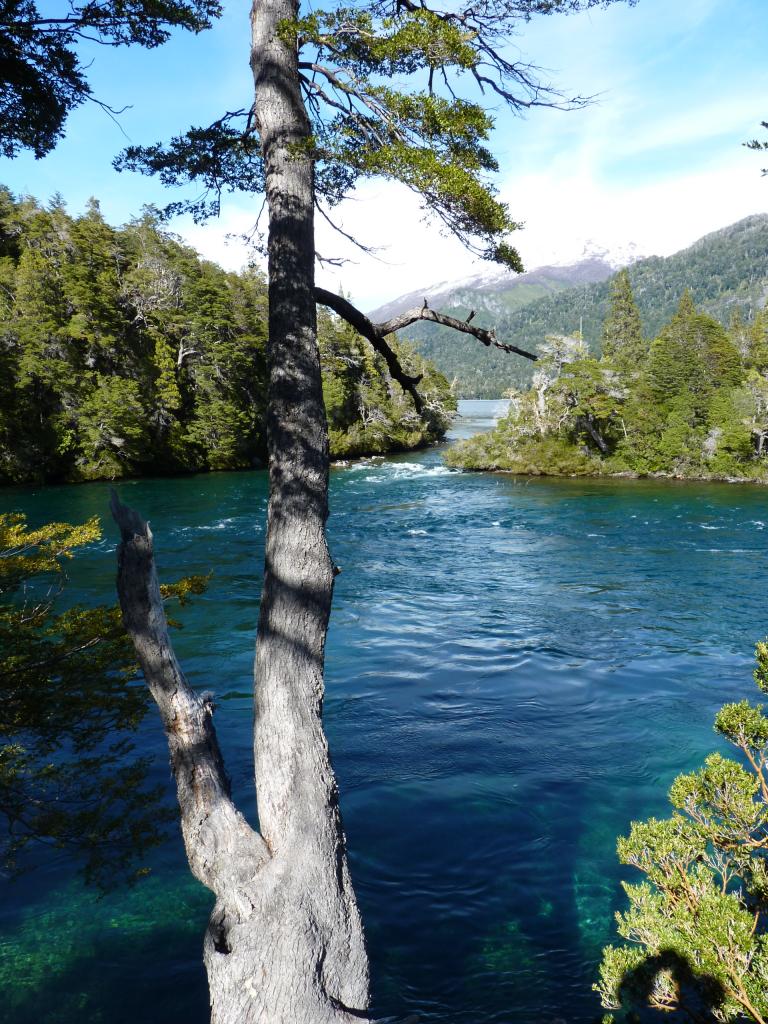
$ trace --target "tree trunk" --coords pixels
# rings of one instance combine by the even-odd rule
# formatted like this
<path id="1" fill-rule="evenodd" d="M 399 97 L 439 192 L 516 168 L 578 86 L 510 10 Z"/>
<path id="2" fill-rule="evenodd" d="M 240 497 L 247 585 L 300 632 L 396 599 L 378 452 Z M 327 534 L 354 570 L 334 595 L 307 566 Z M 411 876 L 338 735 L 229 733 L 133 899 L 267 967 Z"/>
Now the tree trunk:
<path id="1" fill-rule="evenodd" d="M 577 418 L 577 424 L 581 425 L 589 434 L 603 455 L 608 455 L 609 447 L 596 426 L 591 416 L 582 416 Z"/>
<path id="2" fill-rule="evenodd" d="M 113 498 L 113 514 L 121 529 L 118 587 L 125 622 L 166 729 L 181 812 L 183 837 L 191 870 L 217 896 L 203 947 L 214 1024 L 348 1024 L 368 1018 L 368 964 L 361 923 L 349 875 L 335 783 L 322 723 L 324 651 L 335 573 L 325 540 L 329 454 L 316 330 L 314 285 L 313 164 L 308 150 L 309 126 L 301 98 L 295 48 L 279 39 L 281 25 L 298 16 L 293 0 L 256 0 L 252 12 L 252 64 L 255 82 L 255 114 L 265 161 L 269 218 L 269 367 L 268 437 L 270 485 L 264 579 L 256 646 L 254 747 L 259 833 L 250 827 L 233 803 L 212 723 L 213 703 L 190 689 L 170 645 L 153 559 L 151 531 L 138 515 Z"/>
<path id="3" fill-rule="evenodd" d="M 254 980 L 249 1017 L 232 1016 L 228 1003 L 244 983 L 222 959 L 208 956 L 215 1024 L 246 1020 L 285 1024 L 340 1022 L 363 1016 L 368 1004 L 368 966 L 360 919 L 348 871 L 335 782 L 322 725 L 324 651 L 335 573 L 325 540 L 329 455 L 316 328 L 314 285 L 314 167 L 308 150 L 310 129 L 300 95 L 296 50 L 280 39 L 279 25 L 298 17 L 298 5 L 292 0 L 255 0 L 252 11 L 252 63 L 255 85 L 255 115 L 265 163 L 269 227 L 269 397 L 267 421 L 270 483 L 264 579 L 256 649 L 254 750 L 260 830 L 273 856 L 262 876 L 245 973 Z"/>

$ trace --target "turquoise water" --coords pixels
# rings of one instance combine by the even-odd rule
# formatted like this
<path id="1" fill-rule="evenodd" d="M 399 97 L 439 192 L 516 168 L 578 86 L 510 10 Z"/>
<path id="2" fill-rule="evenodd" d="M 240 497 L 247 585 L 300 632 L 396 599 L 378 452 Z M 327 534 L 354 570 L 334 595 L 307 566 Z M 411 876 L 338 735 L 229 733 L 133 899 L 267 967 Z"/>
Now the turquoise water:
<path id="1" fill-rule="evenodd" d="M 768 632 L 764 585 L 768 568 L 768 491 L 755 487 L 638 481 L 531 480 L 448 471 L 433 450 L 333 469 L 329 531 L 339 575 L 328 647 L 326 725 L 340 786 L 353 872 L 371 951 L 375 1013 L 384 1016 L 412 1013 L 440 1024 L 593 1023 L 602 1014 L 591 990 L 600 946 L 611 937 L 613 911 L 622 904 L 614 839 L 632 819 L 664 811 L 664 790 L 673 777 L 719 744 L 710 727 L 718 704 L 750 693 L 753 642 Z M 96 902 L 59 862 L 5 888 L 0 924 L 0 1019 L 16 1022 L 204 1023 L 208 1004 L 199 951 L 210 899 L 185 870 L 178 836 L 159 855 L 150 882 Z M 263 472 L 121 483 L 121 495 L 152 521 L 162 576 L 216 570 L 208 593 L 186 612 L 176 646 L 193 684 L 216 690 L 221 704 L 216 720 L 237 796 L 250 814 L 250 678 L 266 492 Z M 106 513 L 106 484 L 3 491 L 0 509 L 21 508 L 34 523 Z M 112 595 L 115 534 L 105 522 L 107 536 L 76 564 L 72 585 L 101 601 Z M 156 755 L 157 777 L 172 795 L 160 729 L 151 719 L 141 743 Z M 457 436 L 487 424 L 491 403 L 463 403 Z"/>

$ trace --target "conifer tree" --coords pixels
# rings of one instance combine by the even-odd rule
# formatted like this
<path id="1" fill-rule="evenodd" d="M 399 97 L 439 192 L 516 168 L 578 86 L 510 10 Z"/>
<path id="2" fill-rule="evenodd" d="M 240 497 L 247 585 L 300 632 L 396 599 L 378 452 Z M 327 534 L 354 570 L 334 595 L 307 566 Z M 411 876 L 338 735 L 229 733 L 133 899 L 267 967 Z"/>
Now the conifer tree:
<path id="1" fill-rule="evenodd" d="M 756 313 L 753 323 L 748 332 L 746 356 L 746 366 L 764 374 L 768 369 L 768 307 L 764 307 Z"/>
<path id="2" fill-rule="evenodd" d="M 678 321 L 686 321 L 697 313 L 692 293 L 690 288 L 686 287 L 682 293 L 678 307 L 675 314 L 672 319 L 672 323 Z"/>
<path id="3" fill-rule="evenodd" d="M 648 1007 L 696 1024 L 707 1019 L 722 1022 L 750 1021 L 762 1024 L 768 1019 L 768 949 L 764 921 L 768 906 L 768 873 L 764 854 L 768 839 L 768 721 L 764 706 L 744 700 L 724 705 L 715 718 L 715 730 L 739 752 L 738 761 L 713 752 L 698 771 L 677 777 L 669 792 L 673 816 L 632 823 L 629 835 L 617 842 L 620 861 L 639 870 L 646 878 L 639 884 L 622 884 L 630 903 L 627 910 L 617 915 L 618 930 L 626 945 L 605 947 L 597 990 L 606 1009 L 624 1011 L 619 1019 L 636 1020 L 635 1010 Z M 755 681 L 762 693 L 768 692 L 768 643 L 757 643 Z"/>
<path id="4" fill-rule="evenodd" d="M 662 329 L 639 373 L 618 372 L 612 359 L 593 360 L 584 352 L 572 352 L 561 364 L 555 380 L 550 379 L 551 353 L 541 360 L 530 391 L 516 396 L 509 415 L 487 438 L 477 438 L 452 447 L 449 457 L 451 464 L 472 469 L 500 468 L 539 473 L 661 473 L 684 477 L 765 479 L 764 455 L 768 446 L 768 383 L 764 374 L 749 366 L 749 351 L 742 356 L 734 343 L 734 335 L 748 337 L 754 330 L 736 322 L 729 335 L 718 322 L 696 311 L 690 293 L 684 294 L 671 321 Z"/>
<path id="5" fill-rule="evenodd" d="M 198 32 L 208 27 L 221 12 L 219 0 L 76 0 L 50 8 L 33 0 L 4 0 L 0 5 L 0 50 L 2 57 L 0 68 L 0 154 L 11 158 L 21 150 L 30 148 L 38 159 L 51 151 L 63 135 L 65 122 L 70 111 L 90 98 L 109 110 L 107 103 L 93 96 L 87 78 L 88 62 L 82 58 L 82 44 L 95 42 L 107 46 L 137 45 L 152 48 L 165 43 L 174 27 Z"/>
<path id="6" fill-rule="evenodd" d="M 647 379 L 652 393 L 661 404 L 684 392 L 690 394 L 693 414 L 700 419 L 705 415 L 708 400 L 714 387 L 734 386 L 740 382 L 743 372 L 739 353 L 728 337 L 723 327 L 713 319 L 697 312 L 690 293 L 686 288 L 677 311 L 669 324 L 652 344 L 647 369 Z"/>
<path id="7" fill-rule="evenodd" d="M 90 369 L 109 374 L 128 360 L 125 345 L 125 318 L 122 314 L 120 299 L 120 272 L 123 261 L 119 248 L 116 232 L 104 221 L 98 201 L 91 197 L 84 216 L 76 218 L 68 227 L 69 256 L 62 268 L 62 287 L 68 315 L 67 332 L 77 345 L 84 364 Z"/>
<path id="8" fill-rule="evenodd" d="M 254 267 L 235 275 L 205 261 L 171 235 L 150 211 L 123 229 L 106 225 L 94 199 L 83 216 L 72 217 L 60 196 L 43 209 L 31 199 L 18 200 L 0 190 L 0 215 L 6 254 L 0 257 L 0 481 L 115 478 L 139 473 L 243 468 L 262 463 L 265 453 L 267 290 L 263 274 Z M 442 377 L 421 362 L 423 406 L 419 414 L 397 386 L 394 392 L 386 363 L 380 357 L 372 362 L 365 404 L 353 401 L 332 439 L 334 456 L 412 448 L 442 437 L 453 400 Z M 336 338 L 337 358 L 322 365 L 330 395 L 333 375 L 345 376 L 366 342 L 330 312 L 321 318 L 321 330 Z M 362 430 L 363 408 L 377 430 Z"/>
<path id="9" fill-rule="evenodd" d="M 645 377 L 653 399 L 661 405 L 674 401 L 682 392 L 699 399 L 699 410 L 710 385 L 700 351 L 690 343 L 689 333 L 694 318 L 697 314 L 690 292 L 686 289 L 682 296 L 676 312 L 669 324 L 652 343 Z"/>
<path id="10" fill-rule="evenodd" d="M 602 336 L 602 355 L 624 371 L 637 371 L 648 352 L 642 336 L 642 329 L 639 311 L 635 303 L 628 270 L 624 268 L 614 278 L 611 285 L 609 311 L 603 325 Z"/>

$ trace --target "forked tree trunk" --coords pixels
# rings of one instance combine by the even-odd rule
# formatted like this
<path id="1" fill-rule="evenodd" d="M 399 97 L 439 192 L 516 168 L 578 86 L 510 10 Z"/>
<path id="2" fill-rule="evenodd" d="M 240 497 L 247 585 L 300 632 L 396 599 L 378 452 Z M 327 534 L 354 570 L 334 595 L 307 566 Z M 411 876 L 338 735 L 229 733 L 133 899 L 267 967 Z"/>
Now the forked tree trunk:
<path id="1" fill-rule="evenodd" d="M 348 871 L 335 782 L 322 725 L 324 650 L 335 572 L 326 544 L 328 444 L 317 343 L 314 286 L 313 164 L 307 149 L 309 126 L 300 95 L 296 50 L 280 39 L 280 26 L 298 16 L 294 0 L 255 0 L 252 12 L 252 65 L 255 83 L 255 113 L 265 161 L 269 218 L 269 381 L 268 430 L 270 488 L 264 579 L 256 649 L 254 756 L 260 834 L 251 828 L 233 805 L 211 719 L 212 703 L 190 690 L 170 646 L 152 555 L 152 534 L 139 516 L 113 498 L 113 512 L 121 530 L 118 587 L 125 620 L 166 729 L 179 800 L 186 851 L 193 872 L 217 896 L 204 946 L 214 1024 L 351 1024 L 367 1016 L 368 966 L 361 923 Z"/>
<path id="2" fill-rule="evenodd" d="M 255 115 L 265 164 L 269 227 L 269 370 L 268 439 L 270 484 L 264 581 L 256 651 L 254 752 L 260 829 L 275 858 L 273 891 L 265 896 L 264 911 L 281 919 L 270 944 L 282 991 L 270 1008 L 271 1020 L 319 1022 L 346 1019 L 344 1007 L 360 1015 L 368 1006 L 368 965 L 360 920 L 347 866 L 336 785 L 321 724 L 324 652 L 335 570 L 325 541 L 329 453 L 316 327 L 314 284 L 314 166 L 309 154 L 310 128 L 300 93 L 296 50 L 280 39 L 280 25 L 299 16 L 295 0 L 255 0 L 252 11 L 252 64 L 255 86 Z"/>

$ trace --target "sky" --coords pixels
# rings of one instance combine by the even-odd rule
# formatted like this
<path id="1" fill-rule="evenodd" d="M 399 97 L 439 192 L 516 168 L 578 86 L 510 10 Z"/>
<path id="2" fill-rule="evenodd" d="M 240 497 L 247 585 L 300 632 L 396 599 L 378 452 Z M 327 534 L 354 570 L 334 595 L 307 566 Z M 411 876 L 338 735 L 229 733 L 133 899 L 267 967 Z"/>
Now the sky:
<path id="1" fill-rule="evenodd" d="M 768 157 L 746 149 L 741 143 L 762 134 L 760 122 L 768 119 L 767 0 L 639 0 L 633 8 L 623 3 L 573 16 L 541 18 L 525 26 L 514 46 L 521 57 L 546 69 L 543 76 L 568 94 L 594 96 L 587 108 L 567 112 L 535 108 L 519 119 L 496 105 L 492 146 L 501 167 L 495 182 L 513 217 L 526 226 L 512 237 L 527 268 L 576 259 L 588 240 L 613 250 L 634 242 L 642 254 L 669 255 L 708 233 L 748 215 L 768 211 L 768 179 L 759 174 Z M 99 198 L 106 219 L 117 226 L 139 213 L 143 204 L 163 205 L 179 196 L 153 179 L 112 170 L 112 159 L 126 145 L 156 142 L 249 104 L 252 81 L 248 64 L 248 2 L 225 2 L 225 14 L 212 30 L 195 36 L 180 32 L 157 51 L 95 49 L 83 52 L 95 96 L 116 108 L 130 105 L 114 122 L 96 104 L 85 104 L 68 118 L 66 136 L 53 153 L 38 162 L 30 155 L 0 160 L 0 181 L 17 194 L 31 194 L 44 202 L 59 191 L 76 214 L 91 195 Z M 322 256 L 348 258 L 342 267 L 319 267 L 318 283 L 348 293 L 363 309 L 371 309 L 409 290 L 478 273 L 483 266 L 425 218 L 417 199 L 402 186 L 368 180 L 333 214 L 340 224 L 378 252 L 366 257 L 318 219 L 317 248 Z M 259 198 L 239 195 L 225 200 L 219 220 L 201 226 L 179 217 L 170 226 L 207 258 L 236 270 L 254 256 L 241 241 L 227 237 L 251 231 L 261 203 Z"/>

